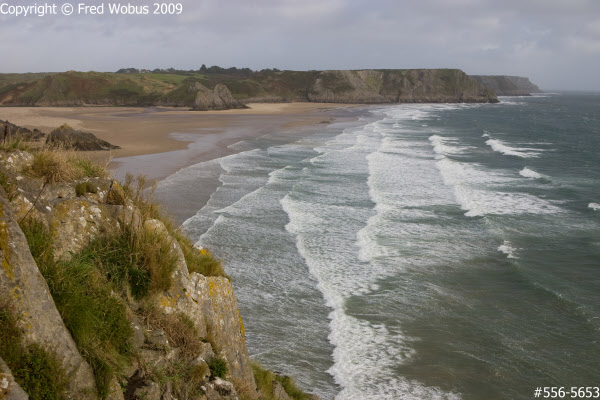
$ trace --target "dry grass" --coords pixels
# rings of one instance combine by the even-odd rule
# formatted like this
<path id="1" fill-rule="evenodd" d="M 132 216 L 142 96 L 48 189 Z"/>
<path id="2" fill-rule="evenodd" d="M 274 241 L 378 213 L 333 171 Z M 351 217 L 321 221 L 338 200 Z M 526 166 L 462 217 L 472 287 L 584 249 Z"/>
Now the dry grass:
<path id="1" fill-rule="evenodd" d="M 27 172 L 34 177 L 42 178 L 44 182 L 49 184 L 61 182 L 69 182 L 88 177 L 106 177 L 108 174 L 106 170 L 106 166 L 102 166 L 79 154 L 73 151 L 51 148 L 43 148 L 33 153 L 34 157 L 33 163 Z"/>
<path id="2" fill-rule="evenodd" d="M 147 302 L 140 307 L 138 314 L 142 322 L 148 326 L 153 330 L 160 329 L 164 331 L 167 338 L 173 347 L 181 348 L 183 359 L 188 361 L 198 356 L 202 348 L 202 341 L 192 321 L 186 316 L 182 314 L 167 314 L 155 306 L 151 302 Z"/>

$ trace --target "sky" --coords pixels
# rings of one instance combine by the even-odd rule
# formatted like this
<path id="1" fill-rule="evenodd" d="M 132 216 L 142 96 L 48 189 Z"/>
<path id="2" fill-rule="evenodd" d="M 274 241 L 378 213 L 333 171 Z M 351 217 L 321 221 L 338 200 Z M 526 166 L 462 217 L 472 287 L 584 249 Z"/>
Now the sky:
<path id="1" fill-rule="evenodd" d="M 0 15 L 0 72 L 36 72 L 76 70 L 115 71 L 123 67 L 197 69 L 203 64 L 227 67 L 272 68 L 299 70 L 318 69 L 403 68 L 459 68 L 470 74 L 495 74 L 527 76 L 544 90 L 600 90 L 600 0 L 230 0 L 181 0 L 182 12 L 178 15 L 153 15 L 153 1 L 133 0 L 128 4 L 148 7 L 149 15 L 111 15 L 107 5 L 119 2 L 104 0 L 68 0 L 76 9 L 71 16 L 60 15 L 64 0 L 0 0 L 0 11 L 12 5 L 56 4 L 59 15 L 31 16 Z M 104 5 L 104 15 L 78 14 L 79 2 L 86 5 Z"/>

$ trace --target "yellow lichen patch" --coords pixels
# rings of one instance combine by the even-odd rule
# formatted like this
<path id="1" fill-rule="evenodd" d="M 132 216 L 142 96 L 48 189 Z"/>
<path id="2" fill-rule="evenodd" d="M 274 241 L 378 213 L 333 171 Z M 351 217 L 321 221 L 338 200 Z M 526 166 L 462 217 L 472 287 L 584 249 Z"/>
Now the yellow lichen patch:
<path id="1" fill-rule="evenodd" d="M 164 296 L 166 295 L 161 295 L 159 299 L 159 304 L 165 311 L 165 312 L 169 313 L 175 308 L 176 304 L 176 300 L 170 297 Z"/>
<path id="2" fill-rule="evenodd" d="M 9 240 L 9 236 L 8 227 L 5 221 L 0 221 L 0 249 L 2 252 L 2 266 L 6 273 L 9 278 L 14 281 L 14 269 L 9 260 L 10 254 Z M 0 203 L 0 217 L 4 217 L 4 211 Z"/>
<path id="3" fill-rule="evenodd" d="M 238 309 L 238 314 L 240 325 L 240 329 L 242 336 L 245 336 L 245 329 L 244 324 L 242 319 L 241 314 Z"/>

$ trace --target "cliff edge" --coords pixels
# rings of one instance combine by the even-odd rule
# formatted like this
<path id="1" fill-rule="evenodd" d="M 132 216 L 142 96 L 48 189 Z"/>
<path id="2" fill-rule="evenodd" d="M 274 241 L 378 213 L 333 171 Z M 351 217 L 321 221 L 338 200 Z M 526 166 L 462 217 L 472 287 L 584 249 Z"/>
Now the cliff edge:
<path id="1" fill-rule="evenodd" d="M 270 373 L 249 359 L 244 328 L 233 288 L 220 263 L 205 249 L 197 248 L 161 213 L 157 204 L 143 194 L 147 185 L 144 179 L 129 177 L 122 183 L 112 179 L 105 169 L 74 151 L 43 147 L 33 150 L 19 141 L 0 144 L 0 253 L 3 261 L 0 270 L 0 399 L 28 399 L 193 400 L 316 399 L 299 390 L 289 378 Z M 271 378 L 256 381 L 257 374 Z"/>
<path id="2" fill-rule="evenodd" d="M 527 77 L 496 75 L 497 76 L 491 75 L 488 76 L 484 75 L 472 75 L 472 77 L 480 83 L 480 84 L 494 92 L 498 96 L 528 96 L 534 93 L 543 93 L 543 91 L 536 85 L 531 82 Z"/>

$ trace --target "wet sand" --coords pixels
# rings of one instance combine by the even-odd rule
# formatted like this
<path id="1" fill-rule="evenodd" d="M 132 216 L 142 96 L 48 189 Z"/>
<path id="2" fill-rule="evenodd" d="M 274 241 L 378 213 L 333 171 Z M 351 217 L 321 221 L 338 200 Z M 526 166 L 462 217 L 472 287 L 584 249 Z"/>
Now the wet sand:
<path id="1" fill-rule="evenodd" d="M 250 109 L 200 112 L 190 112 L 187 108 L 153 107 L 14 107 L 0 108 L 0 118 L 31 129 L 36 128 L 48 133 L 65 122 L 74 128 L 92 132 L 100 138 L 122 148 L 108 152 L 89 152 L 90 157 L 102 162 L 112 159 L 110 166 L 120 179 L 127 173 L 147 175 L 151 179 L 160 180 L 184 167 L 230 154 L 228 146 L 243 139 L 257 137 L 276 130 L 292 129 L 304 126 L 331 122 L 330 110 L 350 107 L 346 105 L 309 103 L 286 103 L 264 104 L 249 104 Z M 160 154 L 160 157 L 146 157 L 151 154 Z"/>

